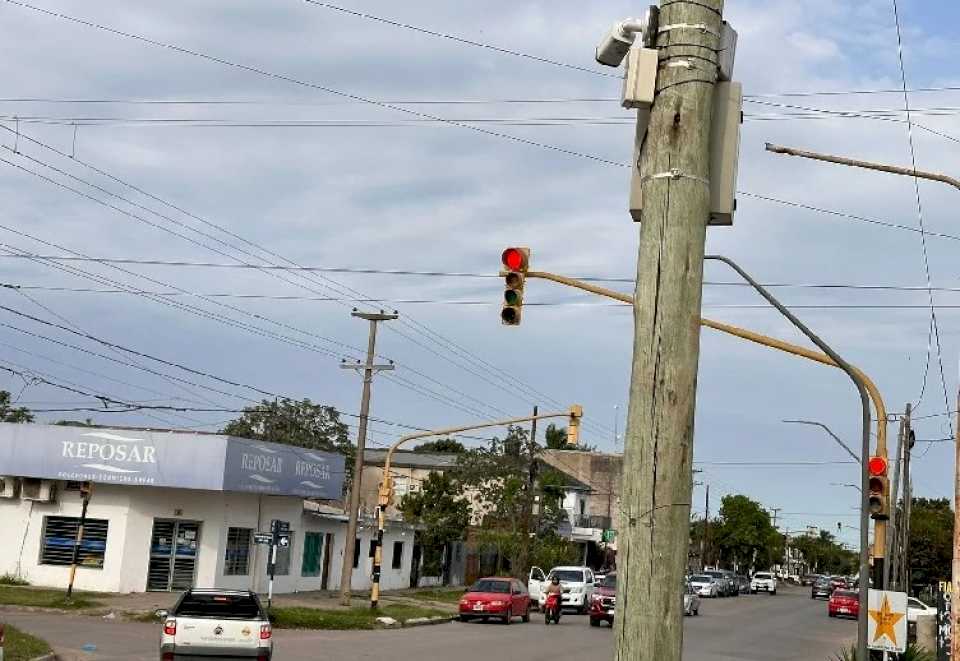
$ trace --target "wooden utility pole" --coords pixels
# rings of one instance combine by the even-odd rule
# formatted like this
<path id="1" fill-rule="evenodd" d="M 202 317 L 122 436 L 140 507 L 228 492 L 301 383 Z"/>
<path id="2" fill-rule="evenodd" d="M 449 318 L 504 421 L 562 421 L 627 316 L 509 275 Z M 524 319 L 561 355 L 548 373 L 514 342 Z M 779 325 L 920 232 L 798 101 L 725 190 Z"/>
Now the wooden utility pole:
<path id="1" fill-rule="evenodd" d="M 652 107 L 639 162 L 643 200 L 634 309 L 635 333 L 624 462 L 621 523 L 619 527 L 616 635 L 615 660 L 681 661 L 683 609 L 678 594 L 683 584 L 686 565 L 692 485 L 692 463 L 705 237 L 710 211 L 710 134 L 723 0 L 699 0 L 695 2 L 662 2 L 659 19 L 657 96 Z"/>
<path id="2" fill-rule="evenodd" d="M 351 603 L 351 591 L 353 560 L 355 554 L 357 525 L 359 514 L 360 497 L 365 448 L 373 374 L 378 371 L 395 369 L 392 363 L 388 365 L 376 365 L 374 361 L 376 356 L 375 352 L 377 327 L 380 322 L 398 318 L 398 314 L 376 313 L 363 313 L 353 309 L 352 316 L 367 320 L 369 324 L 368 346 L 365 364 L 341 363 L 342 368 L 363 370 L 364 376 L 356 453 L 350 495 L 348 522 L 341 569 L 340 604 L 348 607 Z"/>

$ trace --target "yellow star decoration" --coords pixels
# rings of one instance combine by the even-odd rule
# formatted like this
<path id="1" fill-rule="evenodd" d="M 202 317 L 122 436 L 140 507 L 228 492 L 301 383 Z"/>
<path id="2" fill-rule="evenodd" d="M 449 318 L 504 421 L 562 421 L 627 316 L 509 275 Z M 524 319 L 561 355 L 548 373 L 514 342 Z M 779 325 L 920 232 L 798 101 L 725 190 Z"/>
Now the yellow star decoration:
<path id="1" fill-rule="evenodd" d="M 905 615 L 901 613 L 895 613 L 891 611 L 889 601 L 885 594 L 880 610 L 869 610 L 869 616 L 876 622 L 876 628 L 874 637 L 872 642 L 876 642 L 882 635 L 887 635 L 894 645 L 898 645 L 894 627 Z"/>

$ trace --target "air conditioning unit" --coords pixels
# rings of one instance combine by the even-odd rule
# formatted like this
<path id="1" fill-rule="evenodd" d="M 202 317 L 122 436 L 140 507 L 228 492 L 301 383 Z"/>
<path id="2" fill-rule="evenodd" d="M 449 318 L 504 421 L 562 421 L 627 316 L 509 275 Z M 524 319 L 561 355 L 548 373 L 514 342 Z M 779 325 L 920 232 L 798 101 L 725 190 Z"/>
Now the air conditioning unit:
<path id="1" fill-rule="evenodd" d="M 13 498 L 17 497 L 19 484 L 17 478 L 8 476 L 0 476 L 0 498 Z"/>
<path id="2" fill-rule="evenodd" d="M 56 490 L 57 482 L 50 480 L 45 480 L 34 478 L 23 478 L 21 481 L 21 498 L 25 500 L 29 500 L 41 502 L 54 502 L 56 499 Z"/>

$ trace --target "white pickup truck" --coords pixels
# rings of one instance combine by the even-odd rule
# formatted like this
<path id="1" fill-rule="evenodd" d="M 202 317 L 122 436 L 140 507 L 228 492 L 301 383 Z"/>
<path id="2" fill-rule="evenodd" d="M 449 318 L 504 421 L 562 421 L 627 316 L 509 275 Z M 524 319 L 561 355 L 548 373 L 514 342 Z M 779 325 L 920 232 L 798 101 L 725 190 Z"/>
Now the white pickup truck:
<path id="1" fill-rule="evenodd" d="M 171 611 L 158 610 L 156 614 L 162 622 L 160 649 L 162 661 L 169 661 L 187 655 L 191 658 L 202 656 L 222 656 L 270 661 L 273 649 L 272 628 L 268 618 L 256 594 L 252 592 L 209 589 L 191 589 L 184 593 Z"/>
<path id="2" fill-rule="evenodd" d="M 757 572 L 752 576 L 750 587 L 751 593 L 755 594 L 759 591 L 764 591 L 771 595 L 776 595 L 777 589 L 777 581 L 774 575 L 769 572 Z"/>

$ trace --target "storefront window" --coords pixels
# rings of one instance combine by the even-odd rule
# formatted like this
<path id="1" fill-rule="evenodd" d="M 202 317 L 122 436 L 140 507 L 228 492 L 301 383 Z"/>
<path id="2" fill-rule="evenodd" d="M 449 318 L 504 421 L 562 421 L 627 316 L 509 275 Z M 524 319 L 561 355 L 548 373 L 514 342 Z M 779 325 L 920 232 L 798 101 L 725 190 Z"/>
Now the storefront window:
<path id="1" fill-rule="evenodd" d="M 224 575 L 238 575 L 243 576 L 248 575 L 249 560 L 251 545 L 252 528 L 229 527 L 228 530 L 225 554 Z"/>
<path id="2" fill-rule="evenodd" d="M 72 563 L 74 547 L 80 520 L 79 517 L 48 516 L 44 518 L 40 563 L 50 565 L 68 565 Z M 80 566 L 101 569 L 104 563 L 108 526 L 108 520 L 86 518 L 84 525 L 84 532 L 77 559 Z"/>

